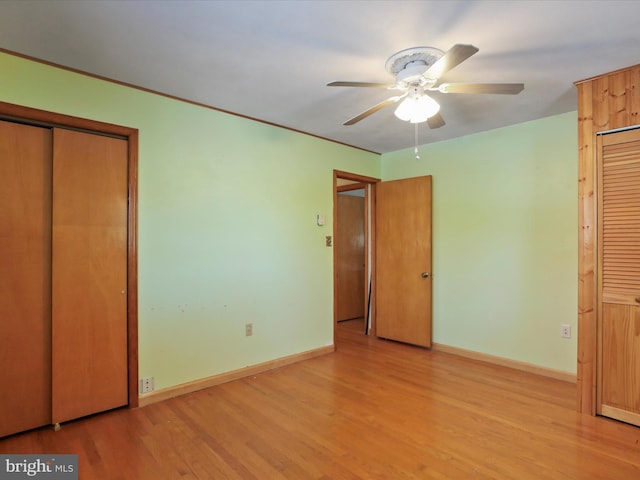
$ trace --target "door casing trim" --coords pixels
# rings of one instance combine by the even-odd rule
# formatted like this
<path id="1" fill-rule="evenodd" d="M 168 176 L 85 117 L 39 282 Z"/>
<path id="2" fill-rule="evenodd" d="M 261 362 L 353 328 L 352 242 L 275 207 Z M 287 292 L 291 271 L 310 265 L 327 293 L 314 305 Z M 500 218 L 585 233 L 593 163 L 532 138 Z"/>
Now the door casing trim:
<path id="1" fill-rule="evenodd" d="M 375 260 L 375 188 L 380 179 L 338 170 L 333 170 L 333 231 L 334 239 L 337 229 L 337 214 L 338 192 L 346 189 L 342 187 L 338 187 L 338 179 L 349 180 L 355 182 L 358 189 L 365 188 L 365 216 L 371 218 L 370 222 L 365 221 L 365 275 L 369 270 L 369 266 L 371 271 L 371 287 L 370 312 L 365 311 L 365 315 L 369 315 L 371 319 L 371 334 L 375 336 L 376 332 L 375 310 L 375 283 L 376 279 Z M 333 342 L 336 346 L 336 336 L 338 312 L 337 307 L 337 257 L 334 250 L 333 259 L 333 315 L 334 319 L 333 324 Z M 365 286 L 369 283 L 365 277 Z M 367 302 L 366 295 L 365 302 Z"/>
<path id="2" fill-rule="evenodd" d="M 0 102 L 0 119 L 39 126 L 65 128 L 103 135 L 120 137 L 128 141 L 128 208 L 127 283 L 127 332 L 128 346 L 127 357 L 128 385 L 128 408 L 137 408 L 139 404 L 138 383 L 138 223 L 138 129 L 32 108 L 4 102 Z"/>

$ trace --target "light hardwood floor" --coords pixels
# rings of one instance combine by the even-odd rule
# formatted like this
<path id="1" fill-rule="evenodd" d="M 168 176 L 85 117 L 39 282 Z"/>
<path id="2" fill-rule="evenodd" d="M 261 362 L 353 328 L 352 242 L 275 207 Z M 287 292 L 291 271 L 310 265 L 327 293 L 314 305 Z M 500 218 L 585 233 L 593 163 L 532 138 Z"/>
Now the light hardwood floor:
<path id="1" fill-rule="evenodd" d="M 338 327 L 337 352 L 138 409 L 113 411 L 63 425 L 59 432 L 44 428 L 0 440 L 0 453 L 78 453 L 80 479 L 154 479 L 296 479 L 464 479 L 555 480 L 570 479 L 629 480 L 640 479 L 640 428 L 606 419 L 586 416 L 576 412 L 576 385 L 452 355 L 366 337 L 355 322 L 344 322 Z"/>

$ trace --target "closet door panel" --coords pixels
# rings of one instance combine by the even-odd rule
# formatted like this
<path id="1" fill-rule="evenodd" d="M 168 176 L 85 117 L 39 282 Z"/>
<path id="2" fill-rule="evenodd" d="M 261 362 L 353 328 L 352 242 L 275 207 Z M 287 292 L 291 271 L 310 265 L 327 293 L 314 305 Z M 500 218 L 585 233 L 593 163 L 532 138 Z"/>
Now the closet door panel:
<path id="1" fill-rule="evenodd" d="M 125 405 L 128 401 L 127 372 L 127 144 L 125 140 L 79 132 L 55 129 L 53 144 L 53 191 L 52 334 L 53 356 L 52 394 L 53 422 L 57 423 Z"/>
<path id="2" fill-rule="evenodd" d="M 51 277 L 50 271 L 51 203 L 51 131 L 47 129 L 0 121 L 0 231 L 0 263 L 2 272 L 0 276 L 0 437 L 51 423 L 51 393 L 50 301 Z"/>
<path id="3" fill-rule="evenodd" d="M 599 289 L 599 377 L 597 395 L 597 413 L 640 426 L 640 128 L 599 136 L 597 141 L 599 190 L 598 217 L 599 221 L 598 248 L 600 257 L 598 273 Z"/>

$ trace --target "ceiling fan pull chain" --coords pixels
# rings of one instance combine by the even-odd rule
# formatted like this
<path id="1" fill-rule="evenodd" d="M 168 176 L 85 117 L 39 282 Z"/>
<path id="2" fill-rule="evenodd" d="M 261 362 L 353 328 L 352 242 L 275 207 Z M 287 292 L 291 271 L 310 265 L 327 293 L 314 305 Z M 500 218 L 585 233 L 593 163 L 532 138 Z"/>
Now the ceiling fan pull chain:
<path id="1" fill-rule="evenodd" d="M 419 123 L 415 123 L 415 149 L 414 147 L 415 158 L 416 160 L 420 160 L 420 157 L 418 151 L 418 127 Z"/>

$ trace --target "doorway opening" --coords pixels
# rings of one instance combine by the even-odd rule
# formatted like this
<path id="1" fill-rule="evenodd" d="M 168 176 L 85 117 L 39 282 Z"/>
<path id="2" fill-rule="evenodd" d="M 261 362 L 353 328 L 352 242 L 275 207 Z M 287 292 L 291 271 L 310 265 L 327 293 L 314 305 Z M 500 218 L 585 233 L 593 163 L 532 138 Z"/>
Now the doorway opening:
<path id="1" fill-rule="evenodd" d="M 336 344 L 336 331 L 340 322 L 341 327 L 367 334 L 375 334 L 375 223 L 375 186 L 379 179 L 341 171 L 334 170 L 333 188 L 334 200 L 333 222 L 334 242 L 334 344 Z"/>

